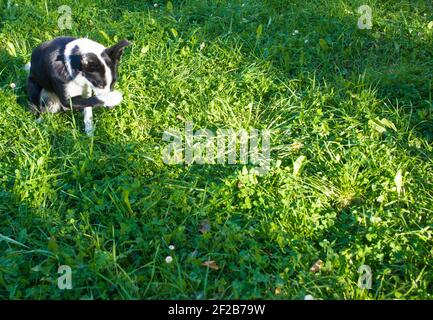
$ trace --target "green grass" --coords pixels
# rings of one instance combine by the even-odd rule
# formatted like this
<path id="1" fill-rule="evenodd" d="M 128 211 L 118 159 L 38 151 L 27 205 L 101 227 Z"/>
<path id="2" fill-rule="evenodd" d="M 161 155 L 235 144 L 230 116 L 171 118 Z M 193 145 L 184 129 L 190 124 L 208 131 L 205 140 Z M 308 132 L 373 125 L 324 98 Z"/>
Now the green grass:
<path id="1" fill-rule="evenodd" d="M 58 30 L 58 7 L 66 1 L 0 0 L 0 299 L 303 299 L 307 293 L 319 299 L 431 299 L 433 291 L 433 154 L 433 29 L 427 25 L 433 20 L 432 0 L 398 1 L 361 0 L 227 1 L 192 0 L 174 1 L 172 7 L 165 2 L 109 0 L 87 0 L 72 2 L 73 30 Z M 46 115 L 40 125 L 26 108 L 25 72 L 22 68 L 36 45 L 59 35 L 87 36 L 108 46 L 123 38 L 133 41 L 122 61 L 117 89 L 124 93 L 124 102 L 116 108 L 95 111 L 96 131 L 94 139 L 85 136 L 81 113 Z M 196 128 L 272 129 L 271 169 L 267 175 L 255 176 L 252 165 L 165 165 L 160 152 L 167 144 L 161 136 L 169 128 L 183 129 L 186 121 L 193 121 Z M 359 31 L 357 7 L 366 3 L 373 9 L 373 29 Z M 73 290 L 57 289 L 57 267 L 68 264 L 72 269 Z M 373 274 L 371 290 L 358 288 L 359 266 L 369 265 Z M 293 164 L 302 156 L 306 157 L 299 173 L 293 173 Z M 325 265 L 315 274 L 309 268 L 320 258 Z M 218 271 L 201 265 L 211 259 L 219 265 Z M 398 191 L 395 178 L 401 172 L 402 188 Z M 208 222 L 211 230 L 203 233 L 199 228 Z M 164 262 L 168 254 L 174 258 L 172 263 Z"/>

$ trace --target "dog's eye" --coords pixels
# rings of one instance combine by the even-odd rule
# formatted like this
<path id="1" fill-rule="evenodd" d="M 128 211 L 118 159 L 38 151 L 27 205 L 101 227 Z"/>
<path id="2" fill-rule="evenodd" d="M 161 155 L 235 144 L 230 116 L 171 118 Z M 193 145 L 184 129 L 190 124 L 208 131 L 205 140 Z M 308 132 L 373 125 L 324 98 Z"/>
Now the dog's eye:
<path id="1" fill-rule="evenodd" d="M 88 62 L 84 64 L 83 65 L 83 69 L 88 72 L 96 72 L 98 69 L 98 65 L 96 63 Z"/>

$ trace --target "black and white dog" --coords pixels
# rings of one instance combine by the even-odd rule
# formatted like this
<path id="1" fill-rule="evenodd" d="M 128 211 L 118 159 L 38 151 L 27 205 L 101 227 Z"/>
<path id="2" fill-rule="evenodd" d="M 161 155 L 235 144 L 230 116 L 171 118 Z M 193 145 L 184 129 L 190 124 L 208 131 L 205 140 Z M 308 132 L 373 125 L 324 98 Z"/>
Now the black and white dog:
<path id="1" fill-rule="evenodd" d="M 123 98 L 121 92 L 112 90 L 118 76 L 118 66 L 125 47 L 131 44 L 128 40 L 123 40 L 111 47 L 107 48 L 100 44 L 86 38 L 59 37 L 49 41 L 45 42 L 33 50 L 30 65 L 26 65 L 29 72 L 27 88 L 31 109 L 37 113 L 46 112 L 54 113 L 69 110 L 83 110 L 85 127 L 86 132 L 91 135 L 93 131 L 92 116 L 92 108 L 101 107 L 113 107 L 121 103 Z"/>

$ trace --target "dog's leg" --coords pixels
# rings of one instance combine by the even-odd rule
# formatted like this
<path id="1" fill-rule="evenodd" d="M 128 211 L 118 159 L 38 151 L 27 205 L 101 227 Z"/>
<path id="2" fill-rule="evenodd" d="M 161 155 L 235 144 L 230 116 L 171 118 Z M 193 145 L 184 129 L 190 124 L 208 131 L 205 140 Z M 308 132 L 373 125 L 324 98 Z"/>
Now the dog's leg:
<path id="1" fill-rule="evenodd" d="M 42 89 L 33 79 L 33 78 L 29 76 L 27 80 L 27 89 L 29 100 L 29 107 L 32 113 L 36 115 L 40 113 L 41 112 L 40 107 L 40 101 Z"/>
<path id="2" fill-rule="evenodd" d="M 55 91 L 61 102 L 63 106 L 63 110 L 66 111 L 71 109 L 76 110 L 82 110 L 85 108 L 90 107 L 94 108 L 101 107 L 108 107 L 110 108 L 120 104 L 123 99 L 122 94 L 118 91 L 113 91 L 103 94 L 101 94 L 87 98 L 84 98 L 80 96 L 69 98 L 67 96 L 63 85 L 59 84 L 55 84 Z"/>
<path id="3" fill-rule="evenodd" d="M 88 136 L 93 136 L 94 132 L 93 118 L 93 114 L 92 107 L 87 107 L 83 109 L 85 131 Z M 82 98 L 90 98 L 92 94 L 92 92 L 91 87 L 90 89 L 87 85 L 83 93 Z"/>
<path id="4" fill-rule="evenodd" d="M 46 111 L 50 113 L 56 113 L 62 111 L 62 105 L 60 100 L 56 94 L 52 92 L 42 89 L 41 94 L 40 102 L 42 111 Z"/>
<path id="5" fill-rule="evenodd" d="M 83 109 L 85 131 L 88 136 L 93 136 L 94 132 L 93 120 L 93 116 L 92 107 L 87 107 Z"/>

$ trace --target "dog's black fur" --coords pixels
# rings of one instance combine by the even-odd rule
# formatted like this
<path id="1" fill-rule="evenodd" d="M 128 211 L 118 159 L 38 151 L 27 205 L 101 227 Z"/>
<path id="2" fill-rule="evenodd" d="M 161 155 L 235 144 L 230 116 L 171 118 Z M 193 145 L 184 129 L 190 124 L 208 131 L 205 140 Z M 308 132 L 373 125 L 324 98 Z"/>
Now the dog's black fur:
<path id="1" fill-rule="evenodd" d="M 118 67 L 124 48 L 130 44 L 128 40 L 123 40 L 114 46 L 107 48 L 87 39 L 78 39 L 70 37 L 60 37 L 46 42 L 35 48 L 32 54 L 30 72 L 27 83 L 28 95 L 33 111 L 42 112 L 55 112 L 73 109 L 80 110 L 89 107 L 94 108 L 104 106 L 112 107 L 121 102 L 121 94 L 114 95 L 113 88 L 117 78 Z M 47 99 L 43 96 L 58 97 L 59 107 L 50 110 L 47 106 Z M 83 97 L 83 93 L 91 88 L 97 96 Z M 94 44 L 97 50 L 92 52 Z M 116 101 L 112 102 L 115 95 Z"/>

